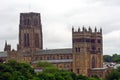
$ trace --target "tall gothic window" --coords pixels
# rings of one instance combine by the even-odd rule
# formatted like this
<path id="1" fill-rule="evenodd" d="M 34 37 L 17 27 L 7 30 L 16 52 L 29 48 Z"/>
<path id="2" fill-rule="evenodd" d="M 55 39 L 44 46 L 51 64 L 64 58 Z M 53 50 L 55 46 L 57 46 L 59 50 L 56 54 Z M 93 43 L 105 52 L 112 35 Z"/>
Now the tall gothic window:
<path id="1" fill-rule="evenodd" d="M 80 72 L 80 70 L 78 68 L 77 71 L 78 75 Z"/>
<path id="2" fill-rule="evenodd" d="M 35 47 L 39 48 L 40 44 L 39 46 L 39 34 L 37 32 L 35 35 Z"/>
<path id="3" fill-rule="evenodd" d="M 78 46 L 78 52 L 80 52 L 80 48 Z"/>
<path id="4" fill-rule="evenodd" d="M 77 52 L 77 46 L 75 49 L 75 52 Z"/>
<path id="5" fill-rule="evenodd" d="M 29 35 L 30 34 L 26 33 L 24 35 L 24 47 L 29 47 L 30 43 L 29 45 Z"/>
<path id="6" fill-rule="evenodd" d="M 92 60 L 92 68 L 95 68 L 95 57 L 93 55 Z"/>

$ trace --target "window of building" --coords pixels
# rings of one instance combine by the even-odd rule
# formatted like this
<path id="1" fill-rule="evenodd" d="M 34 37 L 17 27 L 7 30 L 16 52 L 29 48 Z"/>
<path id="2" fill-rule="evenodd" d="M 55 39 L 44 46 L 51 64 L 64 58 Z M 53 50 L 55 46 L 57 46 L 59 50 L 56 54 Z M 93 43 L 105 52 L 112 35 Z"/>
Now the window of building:
<path id="1" fill-rule="evenodd" d="M 29 47 L 30 43 L 29 45 L 29 35 L 30 34 L 26 33 L 24 35 L 24 47 Z"/>
<path id="2" fill-rule="evenodd" d="M 30 20 L 29 19 L 25 19 L 24 21 L 24 25 L 30 25 Z"/>
<path id="3" fill-rule="evenodd" d="M 42 60 L 42 56 L 38 57 L 41 59 L 39 60 Z"/>
<path id="4" fill-rule="evenodd" d="M 55 58 L 54 54 L 52 58 L 53 58 L 54 61 Z"/>
<path id="5" fill-rule="evenodd" d="M 90 42 L 90 39 L 86 39 L 86 42 Z"/>
<path id="6" fill-rule="evenodd" d="M 78 75 L 80 72 L 78 68 L 77 71 Z"/>
<path id="7" fill-rule="evenodd" d="M 83 38 L 76 38 L 78 39 L 73 39 L 73 43 L 81 42 L 85 42 L 85 39 Z"/>
<path id="8" fill-rule="evenodd" d="M 68 54 L 67 59 L 69 59 L 69 55 Z"/>
<path id="9" fill-rule="evenodd" d="M 68 68 L 71 66 L 67 65 L 67 69 Z"/>
<path id="10" fill-rule="evenodd" d="M 96 49 L 96 47 L 94 46 L 92 46 L 92 51 L 95 51 Z"/>
<path id="11" fill-rule="evenodd" d="M 35 60 L 38 60 L 38 58 L 39 57 L 35 56 Z"/>
<path id="12" fill-rule="evenodd" d="M 39 48 L 39 34 L 37 32 L 35 35 L 35 47 L 38 48 Z"/>
<path id="13" fill-rule="evenodd" d="M 98 48 L 98 52 L 101 52 L 101 50 L 102 49 Z"/>
<path id="14" fill-rule="evenodd" d="M 101 40 L 99 39 L 96 41 L 99 43 L 101 43 Z"/>
<path id="15" fill-rule="evenodd" d="M 78 46 L 78 52 L 80 52 L 80 48 Z"/>
<path id="16" fill-rule="evenodd" d="M 75 48 L 75 52 L 78 52 L 77 49 L 78 48 Z"/>
<path id="17" fill-rule="evenodd" d="M 91 39 L 91 43 L 95 43 L 95 39 Z"/>
<path id="18" fill-rule="evenodd" d="M 63 56 L 60 56 L 60 59 L 63 59 Z"/>
<path id="19" fill-rule="evenodd" d="M 88 53 L 90 50 L 90 48 L 88 46 L 87 49 Z"/>
<path id="20" fill-rule="evenodd" d="M 50 59 L 48 55 L 47 58 L 48 61 Z"/>
<path id="21" fill-rule="evenodd" d="M 92 68 L 95 68 L 95 57 L 93 55 L 92 60 Z"/>

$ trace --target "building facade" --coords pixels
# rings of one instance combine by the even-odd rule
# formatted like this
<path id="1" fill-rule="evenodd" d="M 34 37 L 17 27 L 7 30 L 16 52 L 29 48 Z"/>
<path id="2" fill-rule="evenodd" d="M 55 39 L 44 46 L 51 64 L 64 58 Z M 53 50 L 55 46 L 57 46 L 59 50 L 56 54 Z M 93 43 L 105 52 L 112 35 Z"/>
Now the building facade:
<path id="1" fill-rule="evenodd" d="M 21 62 L 27 62 L 32 64 L 33 65 L 40 61 L 44 62 L 49 62 L 53 64 L 59 68 L 60 69 L 71 71 L 77 74 L 81 74 L 86 76 L 90 76 L 94 75 L 89 73 L 93 73 L 97 72 L 97 75 L 100 77 L 104 77 L 100 75 L 102 74 L 100 73 L 104 73 L 105 70 L 100 68 L 103 68 L 103 48 L 102 33 L 102 29 L 98 30 L 97 29 L 96 27 L 94 31 L 89 27 L 87 30 L 84 26 L 80 31 L 80 28 L 76 31 L 75 32 L 73 27 L 72 30 L 72 48 L 60 49 L 43 49 L 43 42 L 42 29 L 41 18 L 39 13 L 35 13 L 31 12 L 29 13 L 21 13 L 20 15 L 19 34 L 19 43 L 17 46 L 17 51 L 13 50 L 11 50 L 11 46 L 6 44 L 8 43 L 6 41 L 4 51 L 7 52 L 7 60 L 13 59 L 18 61 Z"/>
<path id="2" fill-rule="evenodd" d="M 80 28 L 79 27 L 78 31 L 74 31 L 74 27 L 72 30 L 72 43 L 73 47 L 72 49 L 73 53 L 72 51 L 73 57 L 73 70 L 74 72 L 79 74 L 79 73 L 81 74 L 88 75 L 88 70 L 94 68 L 102 68 L 103 66 L 103 60 L 102 56 L 103 58 L 102 42 L 102 30 L 100 29 L 99 33 L 95 27 L 95 31 L 93 33 L 91 28 L 90 27 L 87 31 L 87 29 L 83 27 L 83 28 L 80 32 Z"/>

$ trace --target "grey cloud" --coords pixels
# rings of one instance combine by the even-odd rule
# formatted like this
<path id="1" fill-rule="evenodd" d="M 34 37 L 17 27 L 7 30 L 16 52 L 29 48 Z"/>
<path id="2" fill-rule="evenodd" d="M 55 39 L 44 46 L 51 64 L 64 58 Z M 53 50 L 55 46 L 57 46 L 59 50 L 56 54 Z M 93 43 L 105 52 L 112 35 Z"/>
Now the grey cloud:
<path id="1" fill-rule="evenodd" d="M 120 6 L 120 0 L 86 0 L 86 2 L 91 3 L 99 2 L 100 3 L 103 5 L 108 6 Z"/>
<path id="2" fill-rule="evenodd" d="M 113 30 L 116 32 L 116 30 L 120 30 L 120 13 L 119 9 L 120 9 L 119 3 L 120 5 L 120 0 L 70 0 L 69 2 L 64 0 L 61 0 L 57 2 L 56 0 L 50 0 L 52 1 L 46 0 L 50 3 L 46 3 L 46 1 L 38 0 L 34 1 L 34 0 L 27 1 L 29 0 L 20 0 L 22 1 L 11 0 L 11 1 L 5 0 L 5 1 L 1 1 L 0 10 L 0 26 L 0 42 L 1 44 L 0 49 L 3 50 L 4 42 L 4 40 L 8 39 L 8 42 L 12 44 L 13 48 L 16 48 L 16 44 L 18 43 L 18 39 L 19 19 L 19 14 L 20 12 L 24 12 L 33 11 L 41 13 L 43 29 L 44 44 L 44 48 L 57 48 L 72 47 L 72 35 L 71 31 L 72 25 L 74 25 L 76 29 L 79 25 L 81 27 L 84 25 L 88 27 L 90 25 L 93 29 L 96 25 L 98 29 L 99 28 L 102 27 L 103 29 L 103 33 L 105 36 L 107 35 L 111 37 L 112 36 L 107 34 L 110 34 Z M 104 54 L 109 53 L 113 54 L 115 52 L 119 52 L 119 51 L 118 47 L 120 46 L 119 39 L 117 36 L 116 41 L 115 43 L 111 42 L 115 40 L 110 38 L 106 39 L 104 36 Z M 31 6 L 31 10 L 29 10 L 29 3 Z M 7 1 L 10 3 L 6 3 L 6 1 Z M 119 33 L 117 33 L 113 34 L 115 35 Z M 55 32 L 55 33 L 52 32 L 56 31 Z M 54 4 L 52 3 L 55 2 Z"/>

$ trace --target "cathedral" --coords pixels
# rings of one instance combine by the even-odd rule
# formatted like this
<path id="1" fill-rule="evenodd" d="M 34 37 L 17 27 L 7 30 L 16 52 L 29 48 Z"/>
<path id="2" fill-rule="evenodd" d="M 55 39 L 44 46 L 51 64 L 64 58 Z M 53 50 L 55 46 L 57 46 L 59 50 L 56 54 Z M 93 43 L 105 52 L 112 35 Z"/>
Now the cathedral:
<path id="1" fill-rule="evenodd" d="M 6 42 L 5 43 L 4 52 L 0 52 L 0 59 L 4 61 L 13 60 L 15 60 L 19 62 L 25 62 L 29 63 L 34 66 L 34 65 L 40 61 L 43 62 L 47 62 L 51 63 L 60 69 L 65 70 L 67 70 L 73 72 L 77 74 L 80 74 L 91 77 L 95 75 L 96 75 L 101 78 L 105 77 L 107 73 L 107 69 L 105 68 L 103 68 L 103 46 L 102 33 L 102 29 L 97 30 L 97 28 L 96 27 L 93 31 L 90 27 L 87 29 L 84 27 L 83 27 L 80 29 L 79 27 L 77 31 L 74 30 L 74 26 L 71 30 L 72 32 L 72 48 L 54 49 L 43 49 L 43 41 L 42 26 L 40 13 L 28 12 L 30 13 L 20 13 L 19 33 L 19 44 L 17 44 L 17 50 L 11 50 L 11 45 Z"/>

